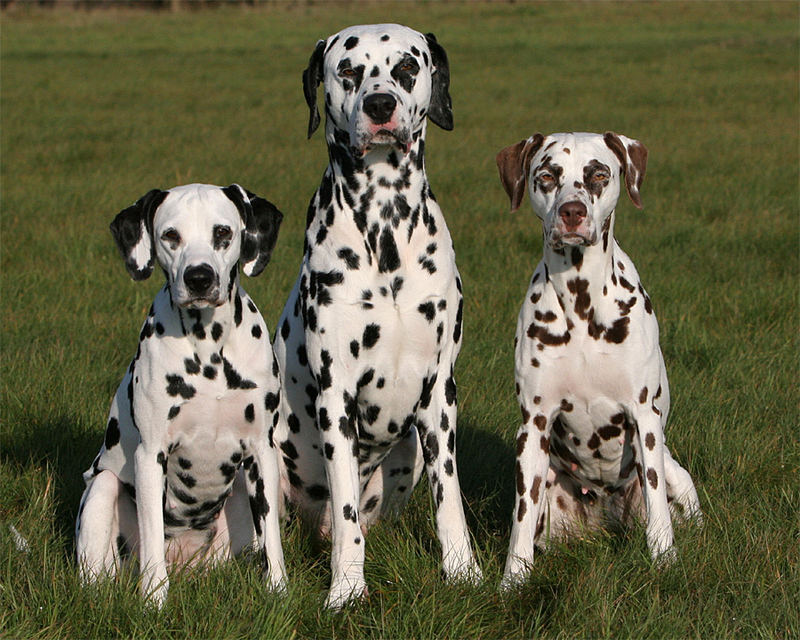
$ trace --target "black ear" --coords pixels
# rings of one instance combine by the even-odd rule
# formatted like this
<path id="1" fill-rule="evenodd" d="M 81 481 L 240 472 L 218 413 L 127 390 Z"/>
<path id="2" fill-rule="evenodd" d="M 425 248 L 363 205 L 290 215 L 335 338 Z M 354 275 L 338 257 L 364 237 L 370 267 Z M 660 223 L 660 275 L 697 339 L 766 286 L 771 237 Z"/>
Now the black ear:
<path id="1" fill-rule="evenodd" d="M 169 192 L 157 189 L 153 189 L 143 196 L 132 205 L 118 213 L 110 226 L 111 233 L 124 260 L 126 268 L 133 279 L 137 281 L 146 279 L 151 275 L 154 265 L 154 246 L 152 237 L 153 219 L 156 211 Z"/>
<path id="2" fill-rule="evenodd" d="M 242 236 L 240 255 L 240 261 L 243 271 L 247 276 L 254 277 L 260 274 L 268 263 L 277 240 L 279 228 L 284 215 L 270 202 L 244 189 L 238 185 L 234 184 L 222 189 L 226 196 L 235 204 L 243 219 L 245 226 Z"/>
<path id="3" fill-rule="evenodd" d="M 425 35 L 431 55 L 433 67 L 432 74 L 431 100 L 428 115 L 431 121 L 443 129 L 450 131 L 454 128 L 451 99 L 449 94 L 450 72 L 446 53 L 443 47 L 438 43 L 434 34 L 429 33 Z"/>
<path id="4" fill-rule="evenodd" d="M 326 40 L 319 40 L 310 58 L 308 67 L 303 72 L 303 88 L 304 94 L 309 110 L 308 138 L 310 138 L 320 124 L 320 116 L 316 102 L 316 95 L 317 89 L 323 78 L 323 62 Z"/>

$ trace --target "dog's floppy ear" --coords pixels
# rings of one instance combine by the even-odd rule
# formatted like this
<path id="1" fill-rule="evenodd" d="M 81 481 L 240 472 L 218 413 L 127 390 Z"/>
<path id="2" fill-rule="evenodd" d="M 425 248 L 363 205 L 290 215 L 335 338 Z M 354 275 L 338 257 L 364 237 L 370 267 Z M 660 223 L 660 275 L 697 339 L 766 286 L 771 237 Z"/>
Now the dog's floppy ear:
<path id="1" fill-rule="evenodd" d="M 242 235 L 240 254 L 240 262 L 244 273 L 251 278 L 260 274 L 268 263 L 277 240 L 279 228 L 284 215 L 270 202 L 244 189 L 235 183 L 222 189 L 226 196 L 235 204 L 241 215 L 245 225 Z"/>
<path id="2" fill-rule="evenodd" d="M 496 155 L 496 161 L 503 186 L 510 199 L 512 213 L 516 211 L 520 206 L 525 194 L 531 159 L 542 146 L 544 138 L 539 132 L 531 137 L 516 144 L 503 149 Z"/>
<path id="3" fill-rule="evenodd" d="M 645 175 L 648 152 L 645 146 L 637 140 L 611 132 L 606 132 L 603 139 L 607 145 L 614 153 L 620 161 L 622 172 L 625 176 L 626 189 L 631 200 L 637 208 L 642 209 L 642 200 L 639 192 Z"/>
<path id="4" fill-rule="evenodd" d="M 454 127 L 451 98 L 449 92 L 450 75 L 448 59 L 445 50 L 437 41 L 434 33 L 429 33 L 425 36 L 431 56 L 431 61 L 433 66 L 432 77 L 431 97 L 428 115 L 431 121 L 443 129 L 450 131 Z"/>
<path id="5" fill-rule="evenodd" d="M 133 280 L 137 281 L 146 279 L 151 275 L 154 265 L 154 245 L 152 235 L 154 214 L 169 192 L 158 189 L 153 189 L 139 199 L 132 205 L 118 213 L 110 226 L 111 233 L 124 260 L 127 269 Z"/>
<path id="6" fill-rule="evenodd" d="M 308 67 L 303 72 L 303 91 L 309 110 L 308 138 L 310 138 L 320 124 L 320 115 L 317 106 L 317 89 L 323 78 L 323 65 L 324 53 L 326 44 L 326 40 L 319 40 L 310 58 Z"/>

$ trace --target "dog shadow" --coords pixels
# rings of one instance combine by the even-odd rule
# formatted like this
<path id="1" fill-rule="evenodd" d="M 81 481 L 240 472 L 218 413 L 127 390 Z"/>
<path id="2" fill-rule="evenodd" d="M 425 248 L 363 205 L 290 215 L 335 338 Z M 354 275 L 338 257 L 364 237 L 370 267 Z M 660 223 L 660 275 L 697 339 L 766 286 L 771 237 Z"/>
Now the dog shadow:
<path id="1" fill-rule="evenodd" d="M 62 532 L 66 551 L 70 552 L 74 543 L 73 529 L 79 502 L 85 486 L 81 475 L 91 464 L 94 454 L 99 450 L 103 436 L 102 431 L 94 432 L 80 428 L 81 419 L 68 415 L 58 415 L 44 418 L 32 417 L 28 422 L 29 428 L 7 440 L 0 452 L 0 463 L 9 468 L 32 469 L 50 477 L 43 481 L 52 496 L 52 512 L 56 531 Z"/>
<path id="2" fill-rule="evenodd" d="M 511 513 L 515 499 L 514 470 L 516 458 L 511 436 L 506 440 L 479 427 L 471 416 L 461 414 L 459 418 L 457 436 L 457 459 L 460 487 L 464 497 L 468 524 L 473 531 L 476 526 L 486 529 L 493 535 L 507 536 L 510 530 Z"/>

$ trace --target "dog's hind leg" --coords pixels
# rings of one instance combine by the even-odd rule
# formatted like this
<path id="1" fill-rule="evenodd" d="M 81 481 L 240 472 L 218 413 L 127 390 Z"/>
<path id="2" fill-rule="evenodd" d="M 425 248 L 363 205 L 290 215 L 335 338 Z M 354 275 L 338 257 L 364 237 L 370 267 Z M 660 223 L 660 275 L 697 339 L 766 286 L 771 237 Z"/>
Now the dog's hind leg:
<path id="1" fill-rule="evenodd" d="M 696 489 L 689 473 L 673 459 L 666 445 L 664 451 L 664 464 L 668 499 L 672 516 L 678 520 L 692 520 L 702 524 L 702 514 Z M 676 510 L 676 505 L 681 508 Z"/>
<path id="2" fill-rule="evenodd" d="M 91 582 L 102 577 L 114 577 L 119 569 L 122 557 L 135 550 L 138 538 L 135 505 L 118 478 L 110 471 L 104 470 L 90 480 L 83 495 L 76 524 L 76 540 L 77 556 L 82 581 Z"/>

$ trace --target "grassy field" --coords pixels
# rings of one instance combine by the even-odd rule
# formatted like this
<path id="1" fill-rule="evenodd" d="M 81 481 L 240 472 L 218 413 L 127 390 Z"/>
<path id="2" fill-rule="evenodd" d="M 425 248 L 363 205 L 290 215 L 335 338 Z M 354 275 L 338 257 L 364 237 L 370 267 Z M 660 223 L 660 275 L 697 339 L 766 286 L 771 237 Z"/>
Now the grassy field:
<path id="1" fill-rule="evenodd" d="M 135 12 L 7 12 L 2 15 L 2 149 L 0 435 L 0 637 L 257 637 L 296 638 L 731 637 L 788 638 L 800 636 L 800 453 L 798 421 L 798 17 L 798 3 L 669 3 L 431 4 L 274 5 L 260 10 L 229 9 L 171 14 Z M 308 142 L 300 77 L 316 40 L 351 23 L 395 21 L 435 33 L 450 55 L 455 131 L 430 130 L 426 156 L 430 178 L 453 235 L 465 291 L 465 345 L 459 361 L 459 467 L 469 522 L 486 580 L 478 587 L 443 585 L 428 489 L 420 485 L 402 519 L 374 527 L 367 541 L 368 602 L 335 616 L 320 608 L 329 579 L 328 554 L 314 550 L 294 521 L 284 528 L 284 543 L 291 583 L 287 598 L 273 598 L 260 582 L 257 563 L 246 558 L 202 575 L 174 578 L 165 611 L 146 614 L 138 600 L 134 574 L 95 590 L 80 590 L 73 555 L 73 524 L 83 483 L 80 477 L 101 444 L 108 403 L 130 359 L 159 277 L 138 284 L 129 280 L 107 229 L 112 216 L 149 189 L 196 181 L 226 184 L 235 181 L 275 202 L 286 214 L 274 259 L 261 277 L 243 282 L 273 329 L 300 262 L 306 206 L 327 161 L 321 134 Z M 656 308 L 674 398 L 668 438 L 674 455 L 693 475 L 706 516 L 704 529 L 677 529 L 678 563 L 663 571 L 651 568 L 642 529 L 625 536 L 598 536 L 538 555 L 533 577 L 515 594 L 498 594 L 514 496 L 512 440 L 518 425 L 512 358 L 516 316 L 541 248 L 540 226 L 527 206 L 511 216 L 493 161 L 497 150 L 533 132 L 614 130 L 639 139 L 651 150 L 641 213 L 625 201 L 618 210 L 617 237 L 636 263 Z M 28 553 L 16 550 L 9 524 L 29 539 Z"/>

